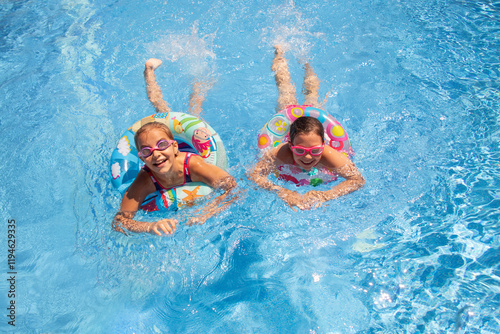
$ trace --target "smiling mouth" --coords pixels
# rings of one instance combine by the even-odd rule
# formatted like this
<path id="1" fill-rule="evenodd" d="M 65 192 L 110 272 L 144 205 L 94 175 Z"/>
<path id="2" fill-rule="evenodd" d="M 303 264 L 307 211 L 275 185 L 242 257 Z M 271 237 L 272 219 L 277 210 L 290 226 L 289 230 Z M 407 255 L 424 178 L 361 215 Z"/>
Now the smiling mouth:
<path id="1" fill-rule="evenodd" d="M 301 160 L 299 161 L 302 163 L 303 167 L 304 167 L 308 170 L 312 167 L 313 167 L 315 162 L 314 160 L 308 163 L 305 162 Z"/>
<path id="2" fill-rule="evenodd" d="M 167 161 L 167 159 L 163 159 L 165 160 L 158 161 L 152 164 L 157 167 L 158 167 Z"/>

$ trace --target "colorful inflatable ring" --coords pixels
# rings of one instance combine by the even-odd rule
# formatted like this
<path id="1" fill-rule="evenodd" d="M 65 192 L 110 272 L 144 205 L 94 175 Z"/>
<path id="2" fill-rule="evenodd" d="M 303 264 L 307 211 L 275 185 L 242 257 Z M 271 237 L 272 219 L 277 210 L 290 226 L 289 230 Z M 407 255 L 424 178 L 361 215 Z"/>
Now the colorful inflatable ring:
<path id="1" fill-rule="evenodd" d="M 259 133 L 257 142 L 258 148 L 262 151 L 268 150 L 288 141 L 289 139 L 289 129 L 291 124 L 298 118 L 304 116 L 308 116 L 316 118 L 322 123 L 325 130 L 325 144 L 353 159 L 354 152 L 350 144 L 349 138 L 347 133 L 340 123 L 331 115 L 322 110 L 305 105 L 302 106 L 290 105 L 272 116 L 270 120 L 266 123 Z M 297 167 L 291 168 L 292 172 L 288 171 L 288 174 L 280 174 L 279 178 L 293 182 L 299 185 L 310 184 L 315 185 L 325 182 L 336 180 L 336 174 L 328 172 L 322 173 L 316 178 L 309 172 L 302 175 L 296 171 Z"/>
<path id="2" fill-rule="evenodd" d="M 322 123 L 325 130 L 325 145 L 328 145 L 352 159 L 354 152 L 349 142 L 348 134 L 339 122 L 331 115 L 322 110 L 308 106 L 299 106 L 291 105 L 275 114 L 271 118 L 260 131 L 258 137 L 258 148 L 261 150 L 267 150 L 277 146 L 289 140 L 289 129 L 291 124 L 298 118 L 304 116 L 308 116 L 316 118 Z"/>
<path id="3" fill-rule="evenodd" d="M 138 121 L 122 134 L 118 143 L 111 156 L 110 167 L 110 177 L 113 186 L 123 195 L 134 180 L 144 164 L 139 158 L 134 139 L 135 132 L 143 125 L 152 122 L 161 122 L 168 126 L 178 144 L 180 151 L 199 154 L 206 162 L 217 166 L 225 170 L 227 166 L 226 153 L 222 142 L 219 136 L 212 127 L 198 118 L 188 114 L 176 112 L 154 114 Z M 199 197 L 205 196 L 213 190 L 202 182 L 193 182 L 186 185 L 173 188 L 162 194 L 158 192 L 152 194 L 144 201 L 143 205 L 152 200 L 163 202 L 156 207 L 167 207 L 166 200 L 168 200 L 168 209 L 176 208 Z"/>

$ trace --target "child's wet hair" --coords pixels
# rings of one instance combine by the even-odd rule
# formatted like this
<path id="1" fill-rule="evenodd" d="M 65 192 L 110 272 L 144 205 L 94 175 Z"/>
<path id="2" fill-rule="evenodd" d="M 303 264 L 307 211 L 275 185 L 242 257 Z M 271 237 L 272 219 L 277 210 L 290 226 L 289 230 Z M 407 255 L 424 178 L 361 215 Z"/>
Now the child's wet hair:
<path id="1" fill-rule="evenodd" d="M 164 131 L 168 138 L 169 139 L 173 141 L 174 137 L 170 129 L 166 124 L 159 122 L 151 122 L 143 125 L 139 129 L 135 134 L 134 137 L 134 141 L 137 149 L 139 150 L 138 139 L 140 135 L 153 129 L 158 129 L 162 131 Z"/>
<path id="2" fill-rule="evenodd" d="M 324 142 L 324 128 L 321 122 L 317 119 L 313 117 L 308 116 L 304 116 L 297 119 L 291 124 L 289 132 L 290 141 L 292 144 L 297 135 L 304 134 L 314 133 L 321 137 L 323 144 Z"/>

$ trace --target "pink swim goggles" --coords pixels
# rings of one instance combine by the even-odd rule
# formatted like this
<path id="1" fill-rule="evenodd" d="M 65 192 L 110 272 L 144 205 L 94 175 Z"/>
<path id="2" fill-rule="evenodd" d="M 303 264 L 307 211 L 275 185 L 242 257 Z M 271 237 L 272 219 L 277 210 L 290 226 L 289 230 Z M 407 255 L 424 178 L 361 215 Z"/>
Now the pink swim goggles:
<path id="1" fill-rule="evenodd" d="M 320 146 L 309 147 L 297 146 L 293 146 L 289 145 L 293 153 L 298 156 L 302 156 L 308 153 L 312 156 L 318 156 L 322 154 L 324 150 L 324 144 Z"/>
<path id="2" fill-rule="evenodd" d="M 175 141 L 173 140 L 159 140 L 154 148 L 148 147 L 144 147 L 139 151 L 138 155 L 142 158 L 146 158 L 152 155 L 155 150 L 163 151 L 169 148 Z"/>

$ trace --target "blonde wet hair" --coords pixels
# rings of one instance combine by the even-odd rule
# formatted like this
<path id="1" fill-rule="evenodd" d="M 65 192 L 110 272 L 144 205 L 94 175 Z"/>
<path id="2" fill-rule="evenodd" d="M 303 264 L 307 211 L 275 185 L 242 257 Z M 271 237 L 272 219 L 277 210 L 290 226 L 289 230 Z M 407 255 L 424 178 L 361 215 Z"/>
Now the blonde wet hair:
<path id="1" fill-rule="evenodd" d="M 174 137 L 169 127 L 165 124 L 161 122 L 150 122 L 141 126 L 137 131 L 134 136 L 134 140 L 137 150 L 141 150 L 138 144 L 138 139 L 141 134 L 146 133 L 152 130 L 153 129 L 157 129 L 162 131 L 166 134 L 169 139 L 174 140 Z"/>

